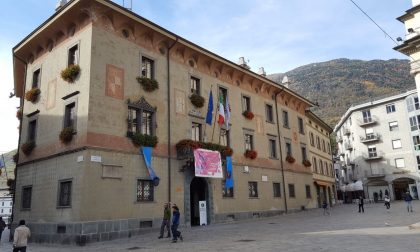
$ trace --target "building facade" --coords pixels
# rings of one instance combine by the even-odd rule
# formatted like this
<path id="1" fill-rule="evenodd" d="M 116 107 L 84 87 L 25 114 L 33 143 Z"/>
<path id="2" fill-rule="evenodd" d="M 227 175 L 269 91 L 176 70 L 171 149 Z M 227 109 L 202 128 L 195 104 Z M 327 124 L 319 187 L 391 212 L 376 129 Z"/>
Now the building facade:
<path id="1" fill-rule="evenodd" d="M 325 202 L 331 206 L 335 204 L 336 198 L 335 171 L 333 167 L 330 139 L 330 135 L 333 130 L 323 121 L 311 111 L 306 112 L 307 117 L 306 124 L 308 133 L 309 149 L 309 154 L 312 165 L 312 170 L 314 182 L 316 190 L 317 202 L 317 207 L 322 207 L 322 203 Z"/>
<path id="2" fill-rule="evenodd" d="M 9 223 L 12 213 L 12 206 L 13 208 L 12 197 L 8 189 L 0 189 L 0 215 L 6 223 Z"/>
<path id="3" fill-rule="evenodd" d="M 416 89 L 405 93 L 374 101 L 350 107 L 341 119 L 334 129 L 337 141 L 341 168 L 338 175 L 341 183 L 341 191 L 344 195 L 344 200 L 350 203 L 353 198 L 362 194 L 367 198 L 377 201 L 382 199 L 387 194 L 394 200 L 401 200 L 408 190 L 414 198 L 418 198 L 418 188 L 420 179 L 419 170 L 420 159 L 419 152 L 419 135 L 418 126 L 420 122 L 420 109 Z"/>
<path id="4" fill-rule="evenodd" d="M 275 215 L 281 213 L 316 207 L 315 185 L 309 161 L 308 138 L 305 127 L 306 116 L 305 111 L 315 104 L 285 87 L 194 44 L 110 1 L 88 0 L 72 0 L 13 48 L 15 88 L 16 95 L 22 98 L 23 117 L 21 123 L 14 212 L 14 220 L 25 219 L 31 228 L 34 242 L 84 243 L 127 237 L 140 234 L 149 228 L 159 226 L 162 218 L 162 207 L 165 202 L 178 204 L 182 214 L 181 220 L 184 225 L 199 225 L 198 201 L 207 202 L 207 224 L 227 221 Z M 224 179 L 195 177 L 192 157 L 184 159 L 180 150 L 181 143 L 209 142 L 232 148 L 234 187 L 226 190 Z M 142 142 L 156 141 L 151 161 L 159 182 L 152 180 L 141 151 L 132 139 Z M 230 122 L 219 125 L 215 122 L 218 108 L 222 106 L 230 109 Z M 210 91 L 213 96 L 214 107 L 211 126 L 205 123 Z M 286 153 L 291 153 L 296 161 L 292 163 L 286 161 Z"/>

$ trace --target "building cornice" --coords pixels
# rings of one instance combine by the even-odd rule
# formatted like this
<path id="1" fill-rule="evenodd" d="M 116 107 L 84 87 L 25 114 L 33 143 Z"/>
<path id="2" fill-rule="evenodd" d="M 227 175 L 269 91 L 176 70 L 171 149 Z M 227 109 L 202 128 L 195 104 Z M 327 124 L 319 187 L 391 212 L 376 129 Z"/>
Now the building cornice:
<path id="1" fill-rule="evenodd" d="M 420 5 L 415 5 L 417 6 L 414 6 L 406 11 L 402 16 L 395 18 L 399 21 L 403 23 L 405 23 L 403 22 L 414 17 L 414 14 L 420 11 Z"/>

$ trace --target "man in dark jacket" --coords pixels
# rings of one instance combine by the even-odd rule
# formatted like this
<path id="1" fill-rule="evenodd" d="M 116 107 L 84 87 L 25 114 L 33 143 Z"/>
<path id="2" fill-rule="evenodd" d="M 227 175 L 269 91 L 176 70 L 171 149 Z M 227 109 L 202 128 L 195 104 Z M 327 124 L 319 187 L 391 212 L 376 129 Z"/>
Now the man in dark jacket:
<path id="1" fill-rule="evenodd" d="M 364 201 L 363 196 L 360 196 L 359 199 L 359 214 L 360 212 L 364 213 Z"/>
<path id="2" fill-rule="evenodd" d="M 172 228 L 171 226 L 172 231 L 172 235 L 173 237 L 172 242 L 175 243 L 177 242 L 178 236 L 180 240 L 183 241 L 183 238 L 180 231 L 177 230 L 179 225 L 180 218 L 180 214 L 179 209 L 175 204 L 174 206 L 172 206 L 173 211 L 172 224 Z"/>
<path id="3" fill-rule="evenodd" d="M 406 203 L 407 207 L 407 211 L 409 212 L 413 212 L 412 205 L 412 197 L 408 191 L 407 191 L 405 196 L 404 199 Z"/>
<path id="4" fill-rule="evenodd" d="M 165 203 L 164 208 L 164 213 L 162 222 L 161 226 L 159 239 L 163 238 L 165 227 L 167 228 L 167 238 L 171 237 L 170 226 L 171 212 L 170 208 L 170 204 L 169 203 Z"/>

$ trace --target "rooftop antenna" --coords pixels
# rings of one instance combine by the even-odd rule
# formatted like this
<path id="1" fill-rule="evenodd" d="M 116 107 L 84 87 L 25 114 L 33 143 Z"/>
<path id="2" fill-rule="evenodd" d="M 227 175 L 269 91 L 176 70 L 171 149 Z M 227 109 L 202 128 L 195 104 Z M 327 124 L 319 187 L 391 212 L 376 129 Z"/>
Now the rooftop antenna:
<path id="1" fill-rule="evenodd" d="M 132 11 L 132 0 L 123 0 L 123 7 L 131 11 Z M 126 1 L 128 6 L 129 3 L 129 7 L 127 6 L 126 8 L 125 3 Z"/>

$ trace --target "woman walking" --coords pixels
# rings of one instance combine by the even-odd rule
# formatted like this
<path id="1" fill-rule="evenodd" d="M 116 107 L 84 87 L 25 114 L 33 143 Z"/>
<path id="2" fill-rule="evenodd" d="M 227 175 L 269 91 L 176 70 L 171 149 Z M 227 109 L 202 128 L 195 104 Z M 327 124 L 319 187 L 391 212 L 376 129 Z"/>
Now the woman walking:
<path id="1" fill-rule="evenodd" d="M 175 243 L 177 242 L 178 236 L 180 240 L 183 241 L 183 238 L 180 231 L 178 231 L 178 228 L 180 219 L 180 215 L 179 208 L 175 205 L 172 206 L 173 211 L 172 218 L 172 227 L 171 225 L 172 233 L 172 238 L 173 236 L 172 242 Z"/>

